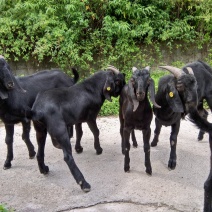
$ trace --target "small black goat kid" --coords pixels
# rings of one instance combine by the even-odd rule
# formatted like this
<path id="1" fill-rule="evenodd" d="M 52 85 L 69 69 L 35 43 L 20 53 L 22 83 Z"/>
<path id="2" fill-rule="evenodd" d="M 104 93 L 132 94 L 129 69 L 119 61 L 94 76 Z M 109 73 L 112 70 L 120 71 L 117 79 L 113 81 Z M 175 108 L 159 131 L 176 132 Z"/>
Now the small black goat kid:
<path id="1" fill-rule="evenodd" d="M 151 130 L 150 125 L 152 120 L 153 114 L 152 109 L 150 103 L 148 99 L 148 90 L 150 94 L 150 99 L 155 106 L 156 107 L 160 107 L 155 101 L 155 92 L 154 81 L 151 79 L 149 71 L 150 67 L 147 67 L 141 70 L 140 70 L 135 67 L 132 68 L 133 73 L 132 76 L 127 85 L 126 84 L 121 93 L 119 102 L 120 104 L 119 112 L 120 126 L 120 133 L 122 140 L 122 152 L 125 156 L 124 165 L 124 171 L 127 172 L 130 170 L 130 156 L 129 158 L 130 145 L 129 141 L 130 133 L 132 132 L 134 137 L 134 129 L 142 130 L 145 156 L 145 161 L 146 173 L 150 175 L 152 174 L 152 169 L 150 159 L 150 146 L 149 142 L 151 134 Z"/>
<path id="2" fill-rule="evenodd" d="M 155 125 L 156 127 L 154 131 L 154 137 L 151 146 L 153 147 L 157 145 L 162 125 L 167 126 L 171 126 L 170 145 L 171 149 L 170 156 L 168 164 L 168 169 L 175 169 L 177 157 L 176 153 L 177 137 L 179 132 L 181 119 L 191 110 L 197 107 L 198 100 L 197 89 L 197 80 L 193 73 L 198 73 L 199 70 L 196 68 L 195 64 L 190 64 L 190 66 L 186 66 L 183 70 L 173 67 L 169 66 L 161 66 L 161 68 L 165 69 L 171 72 L 174 75 L 167 75 L 161 78 L 159 82 L 158 89 L 155 99 L 161 105 L 160 109 L 153 106 L 153 110 L 155 115 Z M 199 83 L 199 86 L 203 84 L 204 74 L 199 77 L 198 81 L 202 80 L 202 83 Z"/>
<path id="3" fill-rule="evenodd" d="M 85 180 L 83 175 L 75 163 L 72 154 L 72 149 L 70 141 L 70 135 L 67 128 L 76 124 L 86 122 L 95 136 L 94 146 L 97 152 L 102 150 L 99 141 L 99 130 L 96 123 L 96 119 L 101 107 L 106 99 L 112 102 L 111 96 L 117 97 L 120 93 L 125 83 L 125 76 L 118 71 L 115 67 L 109 67 L 107 71 L 101 71 L 97 72 L 89 78 L 69 88 L 62 88 L 49 90 L 38 95 L 31 111 L 31 116 L 35 127 L 38 145 L 37 159 L 39 168 L 41 173 L 45 174 L 49 172 L 49 168 L 44 164 L 44 151 L 47 133 L 47 131 L 50 135 L 54 146 L 58 148 L 62 148 L 65 162 L 66 162 L 74 178 L 84 192 L 90 191 L 90 185 Z"/>
<path id="4" fill-rule="evenodd" d="M 3 122 L 5 126 L 6 134 L 5 141 L 7 145 L 7 156 L 6 160 L 4 164 L 4 169 L 7 169 L 11 167 L 11 162 L 13 159 L 13 146 L 14 124 L 21 122 L 23 127 L 23 131 L 22 138 L 26 144 L 28 149 L 30 158 L 34 158 L 35 154 L 34 147 L 30 140 L 30 130 L 31 126 L 30 121 L 26 116 L 26 112 L 31 108 L 38 93 L 39 92 L 54 88 L 63 87 L 67 87 L 71 86 L 76 83 L 79 77 L 78 72 L 74 69 L 72 70 L 74 75 L 73 79 L 69 77 L 64 73 L 58 70 L 50 71 L 42 71 L 32 75 L 23 77 L 14 77 L 11 70 L 9 64 L 5 60 L 3 56 L 0 56 L 0 118 Z"/>
<path id="5" fill-rule="evenodd" d="M 191 110 L 189 116 L 189 120 L 193 122 L 198 128 L 204 131 L 209 133 L 209 143 L 211 155 L 210 160 L 210 172 L 208 177 L 204 184 L 204 212 L 212 212 L 212 124 L 207 121 L 200 116 L 197 110 Z"/>

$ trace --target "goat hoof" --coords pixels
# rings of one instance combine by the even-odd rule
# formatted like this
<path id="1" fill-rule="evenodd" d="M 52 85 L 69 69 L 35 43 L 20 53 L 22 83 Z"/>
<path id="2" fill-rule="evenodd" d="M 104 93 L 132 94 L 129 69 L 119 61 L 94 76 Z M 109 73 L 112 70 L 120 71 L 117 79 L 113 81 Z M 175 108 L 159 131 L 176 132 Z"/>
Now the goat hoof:
<path id="1" fill-rule="evenodd" d="M 102 154 L 103 150 L 101 147 L 97 149 L 96 150 L 96 154 L 98 155 Z"/>
<path id="2" fill-rule="evenodd" d="M 81 147 L 75 147 L 75 151 L 80 154 L 81 153 L 83 152 L 83 147 L 79 146 Z"/>
<path id="3" fill-rule="evenodd" d="M 133 144 L 133 147 L 136 148 L 138 147 L 138 144 Z"/>
<path id="4" fill-rule="evenodd" d="M 42 169 L 40 169 L 41 174 L 44 174 L 45 175 L 49 173 L 49 167 L 48 166 L 44 166 L 44 168 Z"/>
<path id="5" fill-rule="evenodd" d="M 92 189 L 91 188 L 90 184 L 85 181 L 80 184 L 81 183 L 79 183 L 81 187 L 81 188 L 84 192 L 88 192 Z"/>
<path id="6" fill-rule="evenodd" d="M 155 141 L 151 142 L 151 147 L 153 147 L 157 146 L 157 142 L 153 142 Z"/>
<path id="7" fill-rule="evenodd" d="M 6 161 L 3 168 L 5 170 L 10 169 L 12 166 L 11 162 L 8 162 Z"/>
<path id="8" fill-rule="evenodd" d="M 203 136 L 198 136 L 198 141 L 199 141 L 203 140 Z"/>
<path id="9" fill-rule="evenodd" d="M 131 172 L 130 171 L 130 166 L 126 166 L 128 167 L 124 167 L 124 171 L 127 173 Z"/>
<path id="10" fill-rule="evenodd" d="M 146 169 L 146 173 L 147 175 L 152 176 L 152 169 Z"/>
<path id="11" fill-rule="evenodd" d="M 31 153 L 29 153 L 29 159 L 34 159 L 34 158 L 36 154 L 36 152 L 34 151 Z"/>
<path id="12" fill-rule="evenodd" d="M 174 170 L 176 167 L 176 161 L 174 160 L 170 161 L 169 160 L 168 169 L 170 170 Z"/>

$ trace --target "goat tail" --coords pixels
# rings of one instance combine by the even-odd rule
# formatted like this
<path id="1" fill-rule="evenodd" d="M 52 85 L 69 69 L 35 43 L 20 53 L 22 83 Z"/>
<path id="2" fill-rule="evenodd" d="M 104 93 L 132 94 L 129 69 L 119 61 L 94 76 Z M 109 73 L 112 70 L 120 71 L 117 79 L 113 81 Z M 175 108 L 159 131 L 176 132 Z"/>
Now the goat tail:
<path id="1" fill-rule="evenodd" d="M 76 83 L 79 79 L 79 74 L 76 68 L 72 67 L 72 72 L 74 76 L 74 83 Z"/>
<path id="2" fill-rule="evenodd" d="M 197 110 L 193 110 L 193 111 L 189 113 L 188 118 L 191 122 L 195 124 L 198 128 L 209 133 L 212 133 L 212 123 L 210 123 L 205 119 L 201 116 L 200 115 Z"/>

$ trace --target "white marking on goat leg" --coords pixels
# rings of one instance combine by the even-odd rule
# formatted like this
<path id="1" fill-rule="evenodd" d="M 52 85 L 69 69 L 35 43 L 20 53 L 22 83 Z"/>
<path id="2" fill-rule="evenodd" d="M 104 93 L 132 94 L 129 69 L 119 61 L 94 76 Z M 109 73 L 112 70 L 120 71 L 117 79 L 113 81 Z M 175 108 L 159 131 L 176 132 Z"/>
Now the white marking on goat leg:
<path id="1" fill-rule="evenodd" d="M 175 141 L 171 141 L 171 146 L 174 146 L 175 145 Z"/>
<path id="2" fill-rule="evenodd" d="M 128 151 L 127 147 L 125 150 Z"/>
<path id="3" fill-rule="evenodd" d="M 82 185 L 82 181 L 79 181 L 79 185 Z"/>

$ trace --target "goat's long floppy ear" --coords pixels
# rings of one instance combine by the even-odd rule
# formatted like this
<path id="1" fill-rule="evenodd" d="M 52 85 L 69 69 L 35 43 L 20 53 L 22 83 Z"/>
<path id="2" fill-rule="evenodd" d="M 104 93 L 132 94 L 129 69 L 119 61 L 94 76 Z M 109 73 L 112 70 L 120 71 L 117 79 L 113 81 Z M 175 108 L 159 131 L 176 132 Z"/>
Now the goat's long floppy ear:
<path id="1" fill-rule="evenodd" d="M 131 79 L 128 84 L 129 90 L 129 95 L 131 102 L 132 100 L 133 106 L 133 112 L 135 112 L 139 105 L 139 102 L 136 97 L 134 92 L 134 88 L 132 84 Z"/>
<path id="2" fill-rule="evenodd" d="M 155 87 L 154 80 L 150 78 L 149 81 L 149 85 L 148 89 L 150 97 L 150 99 L 153 104 L 156 108 L 161 108 L 161 106 L 156 103 L 155 100 Z"/>
<path id="3" fill-rule="evenodd" d="M 103 93 L 105 97 L 108 101 L 112 102 L 111 96 L 110 93 L 112 88 L 111 87 L 111 83 L 109 81 L 108 76 L 107 78 L 103 89 Z"/>
<path id="4" fill-rule="evenodd" d="M 175 85 L 172 81 L 172 83 L 168 83 L 166 97 L 167 101 L 169 105 L 173 111 L 174 112 L 183 113 L 184 111 L 183 104 L 178 93 L 177 88 L 176 90 Z"/>

